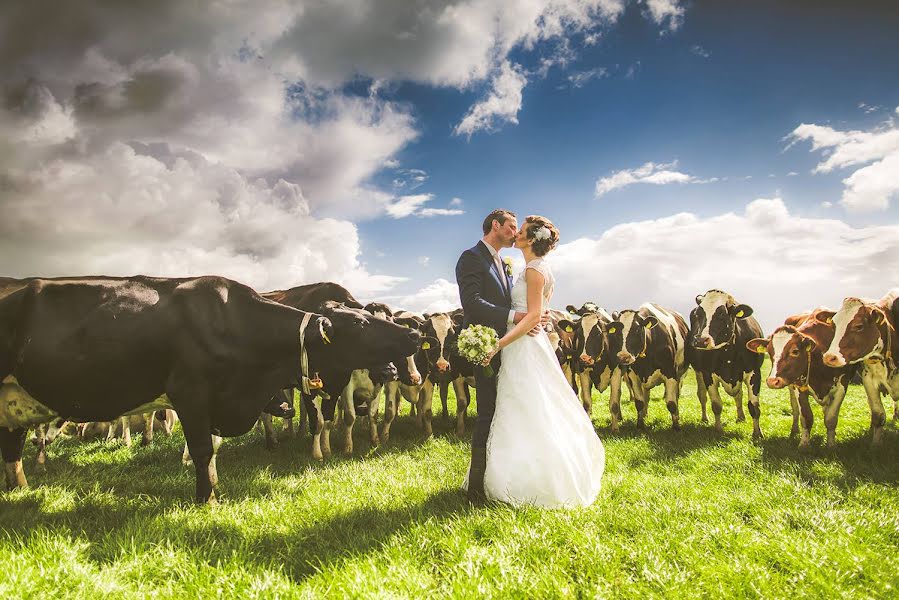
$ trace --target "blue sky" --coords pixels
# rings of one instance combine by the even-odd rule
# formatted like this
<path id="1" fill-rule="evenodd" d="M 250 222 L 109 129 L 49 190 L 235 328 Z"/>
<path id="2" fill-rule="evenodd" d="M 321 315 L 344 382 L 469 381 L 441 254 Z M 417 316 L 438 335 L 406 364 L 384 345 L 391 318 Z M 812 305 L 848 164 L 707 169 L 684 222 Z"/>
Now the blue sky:
<path id="1" fill-rule="evenodd" d="M 594 300 L 614 311 L 652 301 L 686 312 L 695 294 L 720 287 L 755 307 L 766 328 L 799 309 L 838 302 L 846 295 L 879 296 L 899 282 L 899 35 L 899 9 L 894 2 L 693 2 L 678 0 L 506 0 L 444 0 L 355 2 L 210 2 L 202 6 L 162 0 L 150 12 L 140 6 L 89 0 L 0 8 L 0 225 L 0 275 L 147 274 L 172 276 L 219 273 L 264 290 L 324 280 L 340 281 L 359 296 L 418 310 L 443 310 L 458 303 L 452 268 L 459 253 L 477 241 L 482 216 L 496 206 L 549 216 L 562 231 L 562 243 L 550 257 L 557 276 L 556 305 Z"/>

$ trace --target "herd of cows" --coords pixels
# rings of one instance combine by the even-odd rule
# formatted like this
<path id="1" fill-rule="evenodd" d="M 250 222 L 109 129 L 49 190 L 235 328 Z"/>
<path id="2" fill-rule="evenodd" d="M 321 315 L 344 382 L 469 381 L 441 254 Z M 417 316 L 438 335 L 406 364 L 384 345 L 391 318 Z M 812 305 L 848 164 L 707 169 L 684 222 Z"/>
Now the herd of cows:
<path id="1" fill-rule="evenodd" d="M 22 461 L 27 431 L 35 428 L 39 463 L 45 459 L 44 448 L 67 422 L 113 422 L 121 417 L 126 435 L 129 415 L 146 415 L 144 442 L 151 440 L 155 415 L 161 417 L 168 432 L 176 413 L 186 439 L 185 462 L 194 462 L 197 502 L 214 501 L 217 478 L 215 454 L 222 437 L 243 435 L 261 420 L 268 445 L 276 443 L 271 417 L 279 415 L 292 430 L 294 388 L 300 391 L 300 429 L 310 428 L 313 457 L 320 460 L 331 454 L 330 430 L 342 422 L 343 451 L 353 453 L 352 431 L 357 415 L 368 419 L 371 444 L 386 443 L 403 397 L 410 403 L 420 427 L 431 436 L 434 388 L 438 388 L 445 415 L 450 384 L 457 398 L 456 433 L 463 436 L 475 368 L 454 351 L 463 311 L 422 315 L 374 303 L 363 306 L 344 287 L 326 282 L 260 294 L 245 285 L 220 277 L 172 279 L 90 277 L 38 279 L 0 278 L 0 439 L 8 489 L 27 486 Z M 683 377 L 691 366 L 695 372 L 703 422 L 708 422 L 707 399 L 711 399 L 715 428 L 721 430 L 721 388 L 735 399 L 738 421 L 742 421 L 744 387 L 755 438 L 761 436 L 759 398 L 765 352 L 772 361 L 766 384 L 771 389 L 788 388 L 793 409 L 793 434 L 800 434 L 800 446 L 808 445 L 813 418 L 810 397 L 823 407 L 828 446 L 834 444 L 839 409 L 851 379 L 860 377 L 870 405 L 873 444 L 879 444 L 886 418 L 880 396 L 887 393 L 899 404 L 899 369 L 894 355 L 899 309 L 899 287 L 876 302 L 848 297 L 837 311 L 820 308 L 790 317 L 766 338 L 749 307 L 719 289 L 699 295 L 688 320 L 676 312 L 650 303 L 611 314 L 593 303 L 552 312 L 550 338 L 564 373 L 588 413 L 592 413 L 592 390 L 609 391 L 611 430 L 617 433 L 622 419 L 621 394 L 623 382 L 636 408 L 638 427 L 645 423 L 651 389 L 661 385 L 674 430 L 680 428 L 679 399 Z M 380 432 L 377 424 L 382 396 L 385 410 Z"/>

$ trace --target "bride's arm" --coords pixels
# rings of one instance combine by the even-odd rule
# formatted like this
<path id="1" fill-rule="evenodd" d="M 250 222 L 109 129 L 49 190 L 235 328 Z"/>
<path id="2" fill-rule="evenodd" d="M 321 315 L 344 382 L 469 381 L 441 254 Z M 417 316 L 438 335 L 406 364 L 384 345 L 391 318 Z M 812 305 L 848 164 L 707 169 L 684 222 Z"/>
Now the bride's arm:
<path id="1" fill-rule="evenodd" d="M 533 268 L 526 268 L 525 274 L 527 287 L 527 313 L 518 323 L 499 340 L 499 346 L 500 350 L 532 330 L 541 322 L 542 310 L 542 297 L 545 279 L 543 274 Z"/>

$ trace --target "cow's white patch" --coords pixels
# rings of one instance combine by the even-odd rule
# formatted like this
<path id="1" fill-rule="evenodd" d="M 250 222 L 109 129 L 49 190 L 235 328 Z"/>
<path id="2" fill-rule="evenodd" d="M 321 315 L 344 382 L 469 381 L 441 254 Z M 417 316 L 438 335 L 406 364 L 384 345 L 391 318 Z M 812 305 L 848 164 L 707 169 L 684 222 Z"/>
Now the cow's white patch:
<path id="1" fill-rule="evenodd" d="M 784 331 L 779 331 L 772 335 L 771 342 L 773 350 L 773 359 L 769 378 L 773 378 L 777 377 L 777 368 L 785 346 L 792 337 L 792 333 Z"/>
<path id="2" fill-rule="evenodd" d="M 682 365 L 685 360 L 685 351 L 686 341 L 677 320 L 673 314 L 649 303 L 645 303 L 640 307 L 646 309 L 654 316 L 658 319 L 660 324 L 666 325 L 671 333 L 675 342 L 675 346 L 676 350 L 675 359 L 677 365 Z"/>
<path id="3" fill-rule="evenodd" d="M 551 346 L 554 351 L 558 350 L 561 340 L 561 338 L 557 332 L 553 331 L 548 333 L 549 342 Z"/>
<path id="4" fill-rule="evenodd" d="M 431 316 L 431 321 L 440 346 L 440 358 L 447 360 L 444 354 L 445 350 L 445 340 L 452 326 L 452 320 L 448 315 L 442 314 Z"/>
<path id="5" fill-rule="evenodd" d="M 386 320 L 387 316 L 386 312 L 382 311 L 375 311 L 373 314 L 375 317 Z"/>
<path id="6" fill-rule="evenodd" d="M 578 324 L 581 328 L 583 332 L 583 336 L 585 347 L 582 354 L 586 355 L 586 341 L 590 335 L 593 328 L 597 326 L 600 318 L 595 314 L 591 313 L 582 317 Z"/>
<path id="7" fill-rule="evenodd" d="M 19 384 L 14 376 L 8 375 L 0 386 L 0 427 L 11 428 L 27 427 L 38 424 L 49 422 L 56 418 L 58 414 L 36 400 L 23 388 Z"/>
<path id="8" fill-rule="evenodd" d="M 407 368 L 410 374 L 411 379 L 414 383 L 416 381 L 421 382 L 421 377 L 420 373 L 417 369 L 414 358 L 416 358 L 414 354 L 406 358 L 407 364 Z"/>
<path id="9" fill-rule="evenodd" d="M 630 331 L 634 324 L 634 319 L 637 313 L 632 311 L 628 311 L 619 315 L 619 320 L 622 324 L 622 351 L 632 357 L 633 353 L 627 348 L 627 341 Z M 643 349 L 641 348 L 638 352 Z"/>
<path id="10" fill-rule="evenodd" d="M 847 363 L 840 350 L 840 343 L 845 335 L 849 324 L 854 318 L 864 304 L 862 300 L 855 298 L 847 298 L 843 303 L 832 319 L 835 329 L 835 333 L 827 354 L 832 354 L 837 356 L 842 364 Z"/>
<path id="11" fill-rule="evenodd" d="M 705 325 L 700 336 L 710 338 L 710 326 L 712 318 L 719 306 L 726 307 L 735 304 L 735 299 L 728 293 L 717 290 L 711 290 L 704 294 L 699 305 L 705 315 Z"/>
<path id="12" fill-rule="evenodd" d="M 229 295 L 229 291 L 227 287 L 223 286 L 216 287 L 216 291 L 224 303 L 228 302 Z M 158 299 L 158 293 L 157 296 Z"/>

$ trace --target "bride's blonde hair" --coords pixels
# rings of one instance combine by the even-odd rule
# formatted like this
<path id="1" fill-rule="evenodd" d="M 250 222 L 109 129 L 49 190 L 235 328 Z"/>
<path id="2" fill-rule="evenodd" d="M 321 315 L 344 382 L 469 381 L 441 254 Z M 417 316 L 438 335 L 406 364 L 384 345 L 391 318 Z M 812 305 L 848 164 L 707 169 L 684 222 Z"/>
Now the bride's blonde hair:
<path id="1" fill-rule="evenodd" d="M 531 248 L 538 257 L 542 257 L 552 250 L 557 244 L 560 238 L 559 231 L 550 220 L 545 217 L 536 215 L 532 215 L 525 218 L 527 238 L 534 241 Z M 545 227 L 549 232 L 548 238 L 543 233 L 539 238 L 537 232 L 542 230 Z"/>

